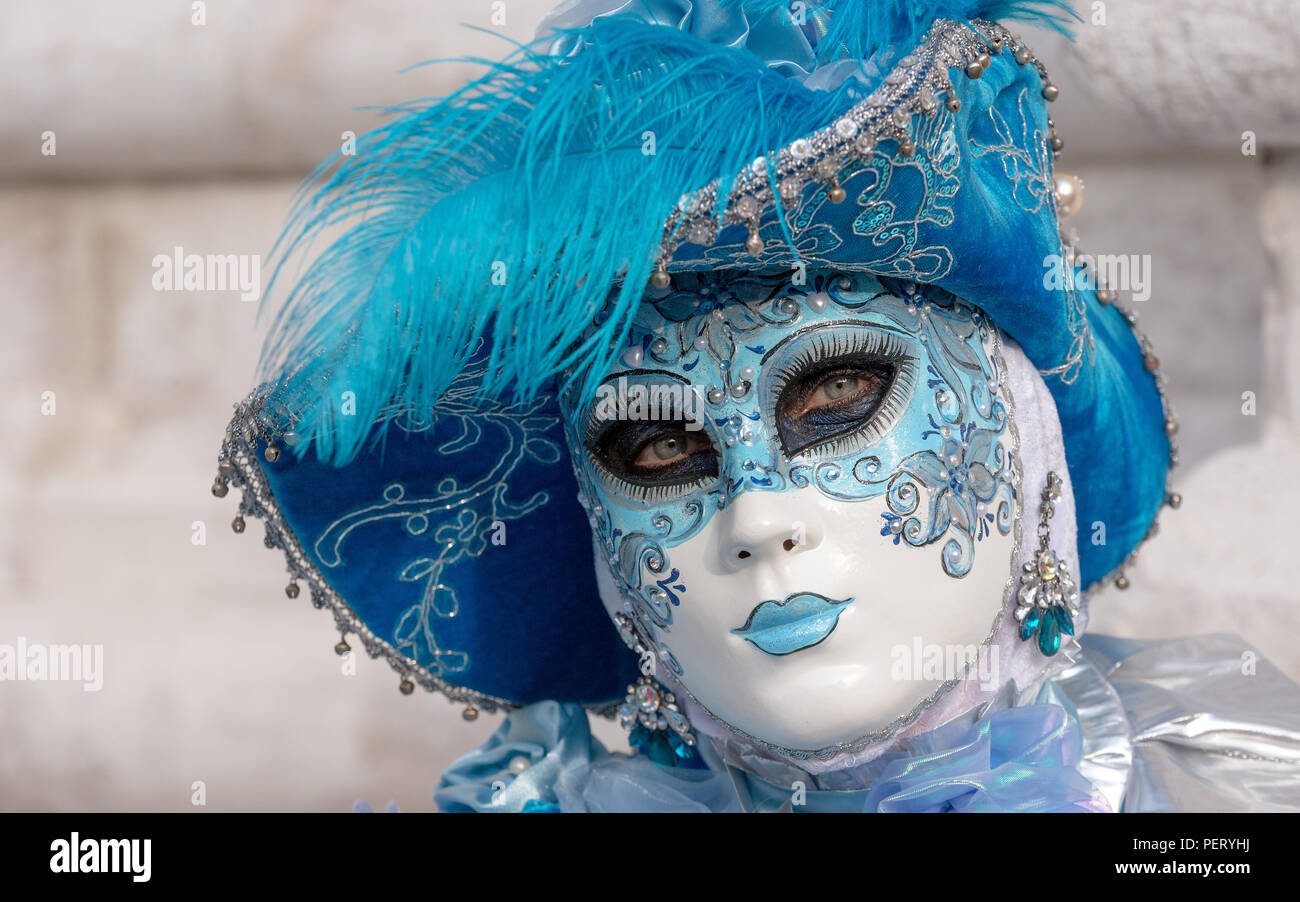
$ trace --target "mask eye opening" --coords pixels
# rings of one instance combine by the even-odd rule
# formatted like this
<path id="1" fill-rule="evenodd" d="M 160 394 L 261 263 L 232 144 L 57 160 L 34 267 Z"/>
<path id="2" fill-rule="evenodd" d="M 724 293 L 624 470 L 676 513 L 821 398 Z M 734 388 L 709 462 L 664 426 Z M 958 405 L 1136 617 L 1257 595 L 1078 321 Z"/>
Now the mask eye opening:
<path id="1" fill-rule="evenodd" d="M 893 326 L 881 323 L 845 321 L 821 324 L 788 337 L 766 355 L 771 362 L 765 369 L 764 416 L 772 435 L 776 437 L 786 460 L 808 461 L 843 455 L 877 442 L 893 429 L 906 411 L 913 395 L 919 363 L 919 348 L 914 337 Z M 831 376 L 839 366 L 849 371 L 860 369 L 879 378 L 888 370 L 888 384 L 877 393 L 879 401 L 856 422 L 825 434 L 822 438 L 800 441 L 793 437 L 783 418 L 783 407 L 787 400 L 787 391 L 799 385 Z"/>

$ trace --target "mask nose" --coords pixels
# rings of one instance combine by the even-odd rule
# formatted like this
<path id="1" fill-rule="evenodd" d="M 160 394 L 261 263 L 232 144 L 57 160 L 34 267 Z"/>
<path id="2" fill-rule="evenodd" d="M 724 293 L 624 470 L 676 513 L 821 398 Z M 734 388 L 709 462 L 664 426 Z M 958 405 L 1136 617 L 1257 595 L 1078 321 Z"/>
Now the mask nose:
<path id="1" fill-rule="evenodd" d="M 815 509 L 800 500 L 795 492 L 748 492 L 741 495 L 715 517 L 720 518 L 717 553 L 722 570 L 734 572 L 761 564 L 778 563 L 819 547 L 824 537 L 822 522 Z"/>

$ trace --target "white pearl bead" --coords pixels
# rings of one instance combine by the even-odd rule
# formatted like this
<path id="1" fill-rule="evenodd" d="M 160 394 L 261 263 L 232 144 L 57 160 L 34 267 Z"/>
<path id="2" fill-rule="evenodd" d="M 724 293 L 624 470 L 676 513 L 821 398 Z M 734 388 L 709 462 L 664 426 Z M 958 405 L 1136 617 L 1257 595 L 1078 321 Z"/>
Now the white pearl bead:
<path id="1" fill-rule="evenodd" d="M 1054 188 L 1057 205 L 1058 216 L 1062 218 L 1068 217 L 1078 212 L 1082 205 L 1084 196 L 1084 185 L 1081 179 L 1069 173 L 1056 173 L 1054 181 Z"/>
<path id="2" fill-rule="evenodd" d="M 527 757 L 517 756 L 510 760 L 508 767 L 509 771 L 517 775 L 522 773 L 530 768 L 532 763 Z"/>

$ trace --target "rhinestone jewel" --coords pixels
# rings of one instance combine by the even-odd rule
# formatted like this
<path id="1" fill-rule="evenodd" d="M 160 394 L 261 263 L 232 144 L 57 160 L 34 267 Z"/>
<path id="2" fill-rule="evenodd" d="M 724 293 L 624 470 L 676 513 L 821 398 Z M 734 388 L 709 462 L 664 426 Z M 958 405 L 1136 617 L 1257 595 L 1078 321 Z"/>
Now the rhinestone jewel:
<path id="1" fill-rule="evenodd" d="M 639 710 L 648 714 L 658 712 L 661 700 L 658 690 L 653 686 L 646 683 L 637 684 L 634 692 L 637 705 Z"/>
<path id="2" fill-rule="evenodd" d="M 1046 581 L 1055 579 L 1058 573 L 1058 559 L 1054 552 L 1050 551 L 1039 552 L 1036 561 L 1039 578 Z"/>

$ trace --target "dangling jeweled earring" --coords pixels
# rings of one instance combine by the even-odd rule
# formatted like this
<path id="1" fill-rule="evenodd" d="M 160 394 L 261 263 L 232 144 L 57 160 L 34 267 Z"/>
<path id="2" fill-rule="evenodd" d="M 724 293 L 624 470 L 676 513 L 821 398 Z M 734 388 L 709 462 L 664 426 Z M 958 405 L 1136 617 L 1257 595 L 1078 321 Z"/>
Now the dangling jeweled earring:
<path id="1" fill-rule="evenodd" d="M 1074 618 L 1079 612 L 1076 606 L 1079 594 L 1065 562 L 1060 560 L 1050 548 L 1050 533 L 1049 522 L 1055 512 L 1055 503 L 1061 499 L 1062 483 L 1056 472 L 1049 472 L 1041 503 L 1038 526 L 1039 548 L 1033 560 L 1025 564 L 1017 594 L 1016 620 L 1020 623 L 1020 639 L 1025 642 L 1036 634 L 1038 647 L 1044 655 L 1054 655 L 1060 648 L 1062 632 L 1074 636 Z"/>
<path id="2" fill-rule="evenodd" d="M 622 612 L 614 616 L 620 635 L 641 663 L 643 674 L 636 683 L 628 686 L 627 696 L 618 709 L 620 724 L 630 731 L 629 744 L 661 766 L 674 767 L 702 767 L 695 749 L 696 738 L 687 719 L 678 706 L 674 695 L 653 677 L 654 653 L 631 617 Z"/>

